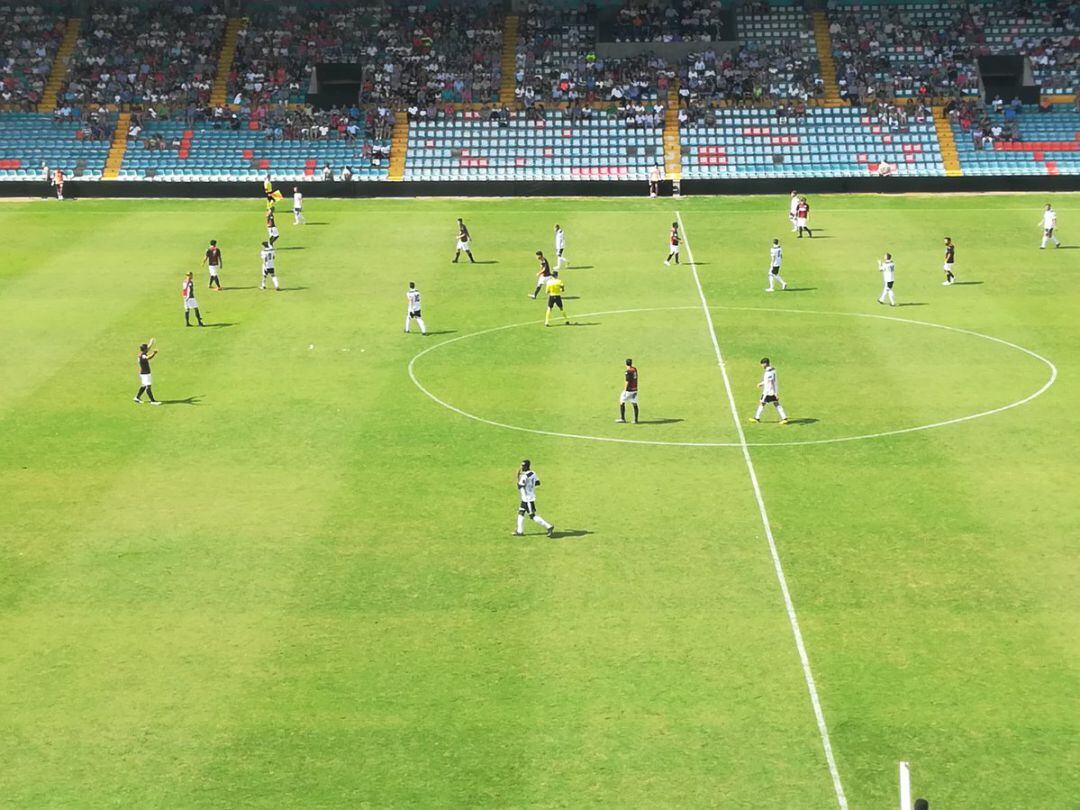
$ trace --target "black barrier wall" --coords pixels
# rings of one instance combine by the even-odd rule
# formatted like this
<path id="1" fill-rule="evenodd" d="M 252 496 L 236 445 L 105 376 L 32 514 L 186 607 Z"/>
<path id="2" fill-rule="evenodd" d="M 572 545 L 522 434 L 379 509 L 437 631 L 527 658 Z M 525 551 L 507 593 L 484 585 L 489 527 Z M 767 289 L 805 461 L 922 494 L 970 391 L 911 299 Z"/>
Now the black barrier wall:
<path id="1" fill-rule="evenodd" d="M 897 177 L 747 179 L 743 180 L 683 180 L 680 187 L 684 196 L 788 194 L 793 187 L 806 194 L 845 193 L 911 193 L 1046 192 L 1080 191 L 1080 175 L 1060 176 L 1022 176 L 909 178 Z M 279 189 L 287 195 L 280 205 L 288 208 L 291 189 L 295 184 L 308 197 L 359 198 L 571 196 L 639 197 L 647 194 L 646 182 L 607 181 L 511 182 L 280 182 Z M 188 182 L 83 182 L 71 180 L 65 183 L 65 198 L 239 198 L 262 197 L 262 183 Z M 0 197 L 52 197 L 52 190 L 42 181 L 0 182 Z M 672 184 L 669 180 L 660 187 L 662 196 L 671 196 Z"/>

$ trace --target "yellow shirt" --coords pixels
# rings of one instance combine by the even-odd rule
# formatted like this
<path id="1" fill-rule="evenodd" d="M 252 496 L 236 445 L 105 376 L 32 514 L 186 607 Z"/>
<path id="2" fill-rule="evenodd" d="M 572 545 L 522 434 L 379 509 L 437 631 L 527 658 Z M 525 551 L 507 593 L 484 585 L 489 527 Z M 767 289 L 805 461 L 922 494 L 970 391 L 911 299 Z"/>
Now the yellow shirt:
<path id="1" fill-rule="evenodd" d="M 268 194 L 273 190 L 272 182 L 269 180 L 264 180 L 264 192 Z"/>
<path id="2" fill-rule="evenodd" d="M 550 278 L 547 282 L 547 290 L 549 295 L 556 296 L 560 296 L 563 294 L 565 287 L 564 282 L 558 278 Z"/>

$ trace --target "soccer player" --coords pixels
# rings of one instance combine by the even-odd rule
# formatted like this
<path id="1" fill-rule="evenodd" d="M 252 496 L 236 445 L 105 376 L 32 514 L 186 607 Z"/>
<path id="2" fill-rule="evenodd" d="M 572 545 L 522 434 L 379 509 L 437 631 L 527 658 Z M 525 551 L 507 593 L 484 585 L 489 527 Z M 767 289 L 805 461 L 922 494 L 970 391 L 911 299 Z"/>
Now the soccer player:
<path id="1" fill-rule="evenodd" d="M 209 274 L 209 279 L 208 288 L 215 288 L 221 292 L 221 284 L 219 276 L 220 269 L 223 265 L 223 261 L 221 252 L 217 245 L 216 240 L 210 240 L 209 246 L 204 255 L 203 263 L 207 265 Z"/>
<path id="2" fill-rule="evenodd" d="M 778 239 L 774 239 L 770 252 L 770 269 L 768 277 L 769 286 L 765 291 L 770 293 L 774 291 L 775 283 L 779 282 L 782 290 L 786 290 L 788 286 L 780 274 L 782 259 L 782 250 Z"/>
<path id="3" fill-rule="evenodd" d="M 142 396 L 144 392 L 148 395 L 150 404 L 155 405 L 160 405 L 161 403 L 155 399 L 152 390 L 152 377 L 150 364 L 150 360 L 157 355 L 157 351 L 149 351 L 149 345 L 145 343 L 140 345 L 138 358 L 139 368 L 139 376 L 140 386 L 137 393 L 134 398 L 134 402 L 138 404 L 142 404 Z"/>
<path id="4" fill-rule="evenodd" d="M 53 175 L 53 184 L 55 188 L 57 199 L 62 201 L 64 199 L 63 192 L 64 181 L 65 177 L 62 169 L 57 168 Z"/>
<path id="5" fill-rule="evenodd" d="M 455 256 L 452 261 L 457 264 L 461 252 L 464 251 L 469 259 L 470 263 L 476 263 L 471 250 L 471 239 L 469 231 L 461 218 L 457 218 L 458 232 Z"/>
<path id="6" fill-rule="evenodd" d="M 304 224 L 306 221 L 302 213 L 303 203 L 303 196 L 297 187 L 294 186 L 293 193 L 293 203 L 294 225 Z"/>
<path id="7" fill-rule="evenodd" d="M 266 223 L 269 243 L 272 247 L 279 237 L 279 232 L 276 226 L 274 210 L 272 207 L 267 210 Z"/>
<path id="8" fill-rule="evenodd" d="M 799 203 L 799 197 L 796 190 L 792 190 L 790 195 L 789 210 L 789 218 L 792 228 L 791 227 L 792 232 L 797 232 L 798 228 L 796 220 L 797 220 L 797 210 Z"/>
<path id="9" fill-rule="evenodd" d="M 559 277 L 558 271 L 552 271 L 551 276 L 546 280 L 548 298 L 545 319 L 545 327 L 550 326 L 550 317 L 554 307 L 558 307 L 564 319 L 564 324 L 569 325 L 569 320 L 563 305 L 562 296 L 565 289 L 564 283 Z"/>
<path id="10" fill-rule="evenodd" d="M 184 304 L 184 311 L 185 323 L 187 327 L 191 326 L 190 319 L 190 315 L 193 310 L 196 315 L 199 328 L 204 325 L 201 319 L 201 315 L 195 295 L 194 286 L 193 273 L 189 271 L 186 275 L 182 284 L 182 293 Z"/>
<path id="11" fill-rule="evenodd" d="M 262 268 L 262 278 L 260 286 L 260 290 L 266 289 L 266 281 L 269 276 L 271 280 L 275 291 L 279 291 L 279 281 L 276 275 L 275 268 L 276 255 L 273 246 L 268 242 L 263 241 L 262 246 L 261 254 Z"/>
<path id="12" fill-rule="evenodd" d="M 539 269 L 536 276 L 537 280 L 536 287 L 530 297 L 535 299 L 541 291 L 546 285 L 551 276 L 551 268 L 549 262 L 542 252 L 538 250 L 535 254 L 539 264 Z"/>
<path id="13" fill-rule="evenodd" d="M 945 279 L 942 286 L 951 286 L 955 281 L 955 276 L 953 269 L 955 258 L 955 246 L 950 237 L 944 237 L 945 248 L 943 269 L 945 274 Z"/>
<path id="14" fill-rule="evenodd" d="M 650 198 L 655 198 L 658 196 L 660 184 L 663 178 L 663 172 L 659 164 L 651 166 L 648 173 L 649 193 Z"/>
<path id="15" fill-rule="evenodd" d="M 895 265 L 890 252 L 886 253 L 883 260 L 878 260 L 879 270 L 882 274 L 884 286 L 881 295 L 878 300 L 878 304 L 884 304 L 887 297 L 891 306 L 896 306 L 893 288 L 895 275 Z"/>
<path id="16" fill-rule="evenodd" d="M 269 198 L 273 191 L 273 186 L 270 174 L 268 172 L 265 176 L 263 184 L 264 194 Z"/>
<path id="17" fill-rule="evenodd" d="M 564 256 L 565 244 L 565 234 L 561 226 L 555 223 L 554 230 L 554 236 L 556 256 L 557 258 L 556 269 L 561 268 L 564 263 L 568 265 L 568 259 Z"/>
<path id="18" fill-rule="evenodd" d="M 778 383 L 776 370 L 771 365 L 768 357 L 761 359 L 760 364 L 763 368 L 763 377 L 758 386 L 761 390 L 761 396 L 754 416 L 751 421 L 759 423 L 766 404 L 773 404 L 779 416 L 781 424 L 788 424 L 788 417 L 779 400 L 778 393 Z"/>
<path id="19" fill-rule="evenodd" d="M 405 321 L 404 331 L 407 335 L 410 331 L 411 320 L 415 319 L 420 327 L 422 335 L 427 335 L 426 326 L 422 317 L 421 306 L 421 293 L 416 287 L 414 282 L 409 282 L 409 288 L 406 294 L 407 298 L 407 313 Z"/>
<path id="20" fill-rule="evenodd" d="M 535 472 L 531 468 L 531 461 L 525 458 L 516 474 L 516 483 L 520 501 L 517 519 L 517 526 L 514 536 L 524 536 L 524 520 L 527 515 L 545 529 L 548 537 L 553 536 L 554 526 L 539 515 L 536 509 L 536 489 L 541 483 Z"/>
<path id="21" fill-rule="evenodd" d="M 1056 213 L 1050 204 L 1046 204 L 1041 223 L 1043 231 L 1043 237 L 1041 242 L 1040 249 L 1045 249 L 1048 240 L 1052 240 L 1056 248 L 1060 247 L 1061 243 L 1054 234 L 1056 226 Z"/>
<path id="22" fill-rule="evenodd" d="M 638 372 L 631 359 L 627 358 L 625 362 L 624 388 L 620 395 L 620 418 L 615 422 L 626 424 L 626 415 L 625 411 L 627 402 L 632 403 L 634 415 L 633 423 L 637 424 L 639 420 L 638 391 Z"/>
<path id="23" fill-rule="evenodd" d="M 669 235 L 669 253 L 664 263 L 665 266 L 669 266 L 672 259 L 674 259 L 676 265 L 680 264 L 679 252 L 680 242 L 680 236 L 678 228 L 678 221 L 671 223 L 671 229 Z"/>
<path id="24" fill-rule="evenodd" d="M 805 197 L 800 197 L 796 210 L 796 229 L 798 233 L 798 238 L 802 238 L 803 231 L 805 230 L 808 236 L 812 239 L 812 232 L 808 225 L 808 220 L 810 207 Z"/>

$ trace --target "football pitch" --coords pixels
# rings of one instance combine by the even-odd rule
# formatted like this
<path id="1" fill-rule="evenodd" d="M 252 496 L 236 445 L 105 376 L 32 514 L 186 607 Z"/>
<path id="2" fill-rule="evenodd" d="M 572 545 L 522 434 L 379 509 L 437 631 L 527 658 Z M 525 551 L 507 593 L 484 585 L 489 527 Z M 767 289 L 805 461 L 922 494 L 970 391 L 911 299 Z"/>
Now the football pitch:
<path id="1" fill-rule="evenodd" d="M 36 201 L 0 203 L 0 726 L 0 805 L 15 807 L 896 807 L 896 762 L 911 761 L 916 790 L 938 808 L 1075 808 L 1080 761 L 1080 605 L 1077 598 L 1080 453 L 1080 195 L 811 196 L 814 238 L 795 239 L 784 198 L 306 201 L 306 226 L 279 207 L 278 292 L 259 290 L 264 202 L 252 200 Z M 567 231 L 566 305 L 571 324 L 543 327 L 544 300 L 532 300 L 538 248 L 550 256 L 555 222 Z M 538 511 L 556 526 L 552 539 L 533 522 L 513 537 L 518 500 L 513 473 L 527 457 L 540 477 Z M 788 425 L 770 408 L 753 424 L 763 356 L 776 367 Z M 155 336 L 154 391 L 164 406 L 136 405 L 138 344 Z M 641 424 L 616 424 L 626 358 L 640 370 Z M 408 281 L 418 283 L 429 335 L 403 334 Z M 180 281 L 193 270 L 205 328 L 184 327 Z M 210 238 L 223 248 L 222 292 L 208 291 L 201 259 Z M 897 307 L 881 306 L 878 260 L 888 250 L 895 257 Z M 765 293 L 772 238 L 781 238 L 788 291 Z M 1038 250 L 1044 202 L 1054 202 L 1064 249 Z M 458 216 L 470 227 L 477 264 L 451 264 Z M 942 287 L 943 236 L 956 241 L 958 285 Z M 682 266 L 663 266 L 671 221 L 683 223 Z"/>

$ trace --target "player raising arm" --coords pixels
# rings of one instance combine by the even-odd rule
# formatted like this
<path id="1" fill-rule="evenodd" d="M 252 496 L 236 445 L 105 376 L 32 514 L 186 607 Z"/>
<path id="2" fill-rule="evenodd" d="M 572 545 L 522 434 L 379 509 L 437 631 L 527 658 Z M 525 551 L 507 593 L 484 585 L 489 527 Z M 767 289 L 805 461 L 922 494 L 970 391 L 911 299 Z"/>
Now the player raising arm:
<path id="1" fill-rule="evenodd" d="M 519 509 L 517 517 L 515 536 L 524 536 L 524 522 L 526 515 L 546 529 L 547 536 L 551 537 L 554 532 L 554 526 L 539 515 L 536 506 L 536 489 L 541 483 L 539 478 L 531 468 L 531 461 L 525 458 L 516 474 L 516 483 L 519 495 Z"/>
<path id="2" fill-rule="evenodd" d="M 877 299 L 879 304 L 884 304 L 887 297 L 891 307 L 896 306 L 893 288 L 895 276 L 895 265 L 892 258 L 891 253 L 886 253 L 883 260 L 878 260 L 879 271 L 882 275 L 883 285 L 881 296 Z"/>
<path id="3" fill-rule="evenodd" d="M 151 338 L 149 342 L 140 345 L 138 357 L 140 386 L 134 398 L 134 403 L 141 404 L 144 391 L 148 396 L 150 404 L 155 405 L 162 404 L 155 399 L 152 389 L 152 378 L 150 362 L 157 354 L 156 350 L 151 351 L 155 340 Z"/>
<path id="4" fill-rule="evenodd" d="M 763 368 L 763 379 L 757 386 L 762 391 L 755 414 L 750 421 L 759 423 L 766 404 L 774 405 L 779 416 L 781 424 L 788 424 L 788 418 L 784 409 L 780 403 L 778 395 L 778 383 L 776 370 L 771 365 L 768 357 L 761 359 L 760 364 Z"/>

